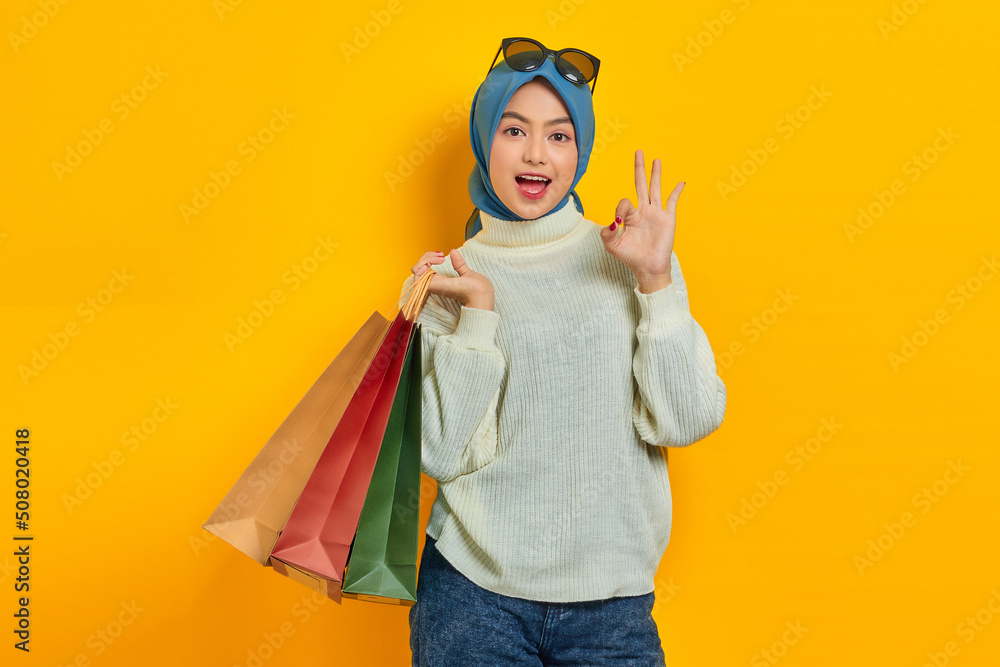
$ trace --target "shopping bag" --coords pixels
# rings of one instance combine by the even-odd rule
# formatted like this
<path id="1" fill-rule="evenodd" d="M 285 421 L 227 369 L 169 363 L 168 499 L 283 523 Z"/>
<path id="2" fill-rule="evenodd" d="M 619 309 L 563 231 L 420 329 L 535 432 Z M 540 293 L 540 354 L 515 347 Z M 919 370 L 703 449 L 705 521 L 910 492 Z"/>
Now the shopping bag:
<path id="1" fill-rule="evenodd" d="M 400 379 L 415 320 L 427 297 L 427 287 L 435 272 L 427 270 L 415 283 L 408 299 L 393 321 L 363 379 L 314 468 L 271 553 L 271 564 L 275 571 L 306 584 L 339 603 L 345 567 L 386 429 Z"/>
<path id="2" fill-rule="evenodd" d="M 418 551 L 421 446 L 421 366 L 420 325 L 414 325 L 391 413 L 346 566 L 342 595 L 347 598 L 410 606 L 415 602 Z"/>
<path id="3" fill-rule="evenodd" d="M 388 320 L 375 311 L 325 370 L 265 444 L 204 524 L 204 528 L 264 565 L 269 565 L 269 554 L 325 446 L 340 420 L 389 328 Z"/>

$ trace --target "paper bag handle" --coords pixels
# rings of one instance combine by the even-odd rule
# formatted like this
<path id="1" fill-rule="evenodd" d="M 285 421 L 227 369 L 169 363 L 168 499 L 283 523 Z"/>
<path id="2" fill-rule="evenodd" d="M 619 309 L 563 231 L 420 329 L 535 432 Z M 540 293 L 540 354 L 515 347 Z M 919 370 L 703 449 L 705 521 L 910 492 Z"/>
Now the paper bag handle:
<path id="1" fill-rule="evenodd" d="M 429 295 L 428 289 L 431 281 L 436 272 L 429 268 L 420 277 L 416 278 L 410 289 L 406 301 L 400 310 L 407 321 L 415 321 L 419 315 Z"/>

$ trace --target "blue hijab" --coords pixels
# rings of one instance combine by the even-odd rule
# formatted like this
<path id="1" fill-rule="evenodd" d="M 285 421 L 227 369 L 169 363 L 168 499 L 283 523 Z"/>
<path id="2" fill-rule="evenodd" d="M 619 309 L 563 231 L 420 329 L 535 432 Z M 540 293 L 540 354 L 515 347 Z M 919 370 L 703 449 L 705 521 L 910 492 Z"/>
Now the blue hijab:
<path id="1" fill-rule="evenodd" d="M 583 214 L 583 206 L 574 188 L 586 170 L 595 139 L 595 123 L 590 86 L 574 84 L 563 77 L 556 68 L 553 60 L 547 57 L 541 67 L 528 73 L 514 70 L 503 60 L 491 70 L 475 94 L 470 119 L 470 138 L 477 164 L 473 168 L 468 181 L 469 194 L 477 209 L 466 225 L 465 238 L 469 239 L 482 229 L 478 211 L 482 210 L 497 218 L 508 220 L 526 220 L 510 210 L 497 196 L 492 186 L 489 173 L 489 153 L 500 118 L 510 99 L 519 87 L 539 76 L 544 77 L 554 86 L 569 110 L 575 130 L 578 153 L 577 169 L 569 190 L 564 198 L 546 214 L 554 213 L 566 205 L 571 194 L 579 211 Z"/>

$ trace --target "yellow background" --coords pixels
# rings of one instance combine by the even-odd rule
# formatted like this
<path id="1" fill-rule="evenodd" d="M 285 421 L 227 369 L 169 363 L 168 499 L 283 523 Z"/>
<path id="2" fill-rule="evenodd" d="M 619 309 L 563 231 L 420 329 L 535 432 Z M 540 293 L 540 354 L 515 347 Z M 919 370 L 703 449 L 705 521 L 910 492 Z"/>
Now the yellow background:
<path id="1" fill-rule="evenodd" d="M 263 665 L 409 665 L 407 609 L 353 601 L 303 611 L 309 590 L 258 565 L 199 527 L 240 473 L 344 343 L 374 309 L 388 313 L 411 266 L 424 251 L 460 247 L 468 212 L 468 105 L 503 36 L 532 36 L 553 48 L 577 46 L 602 59 L 594 105 L 600 144 L 578 189 L 589 219 L 610 224 L 619 198 L 634 198 L 633 151 L 663 159 L 665 190 L 684 179 L 675 246 L 689 287 L 692 312 L 712 342 L 729 397 L 723 427 L 700 444 L 669 452 L 675 506 L 672 539 L 658 573 L 656 617 L 669 665 L 925 665 L 994 665 L 1000 652 L 1000 618 L 987 605 L 1000 586 L 996 335 L 1000 280 L 974 281 L 1000 241 L 995 203 L 1000 9 L 988 2 L 618 2 L 571 0 L 505 5 L 415 0 L 340 3 L 200 2 L 13 1 L 0 9 L 3 139 L 0 212 L 3 342 L 0 480 L 0 607 L 3 665 L 249 665 L 268 635 L 292 629 Z M 14 430 L 31 428 L 32 492 L 31 653 L 13 650 Z M 232 350 L 223 337 L 277 288 L 285 300 Z M 240 172 L 186 221 L 181 211 L 232 160 Z M 315 251 L 319 237 L 339 246 L 300 285 L 283 278 Z M 104 121 L 114 127 L 69 173 L 53 168 Z M 275 109 L 293 116 L 251 160 L 243 142 L 269 125 Z M 844 230 L 898 182 L 901 192 L 859 236 Z M 73 322 L 80 327 L 34 376 L 21 372 Z M 78 504 L 65 499 L 117 452 L 110 474 Z M 798 470 L 785 455 L 821 434 L 827 441 Z M 144 423 L 155 428 L 130 451 L 120 436 Z M 893 364 L 905 337 L 921 344 L 904 364 Z M 760 505 L 746 524 L 733 523 L 743 500 Z M 735 169 L 749 174 L 735 192 L 719 193 Z M 781 289 L 798 297 L 782 312 L 770 311 Z M 914 518 L 897 539 L 886 532 L 906 511 Z M 130 622 L 110 644 L 100 639 L 120 617 Z M 152 421 L 159 399 L 177 405 L 163 422 Z M 760 166 L 742 164 L 767 143 L 774 150 Z M 867 566 L 857 564 L 880 539 L 888 548 Z M 979 288 L 959 309 L 953 289 Z M 390 187 L 401 162 L 421 163 Z M 781 119 L 798 112 L 801 120 L 790 136 Z M 86 300 L 112 298 L 90 318 Z M 913 173 L 913 157 L 927 153 L 927 169 Z M 823 418 L 843 425 L 830 438 Z M 969 470 L 948 475 L 950 460 Z"/>

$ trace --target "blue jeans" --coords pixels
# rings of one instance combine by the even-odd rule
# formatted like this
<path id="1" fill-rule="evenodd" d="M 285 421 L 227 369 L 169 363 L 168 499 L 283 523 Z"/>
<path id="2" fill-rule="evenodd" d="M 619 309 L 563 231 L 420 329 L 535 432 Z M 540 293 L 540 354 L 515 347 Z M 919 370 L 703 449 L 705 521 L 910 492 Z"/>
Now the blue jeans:
<path id="1" fill-rule="evenodd" d="M 548 603 L 501 595 L 478 586 L 453 567 L 436 549 L 434 539 L 427 535 L 420 565 L 415 603 L 409 611 L 410 643 L 413 667 L 587 666 L 592 667 L 664 667 L 665 662 L 657 627 L 651 613 L 654 602 L 654 592 L 643 595 L 573 603 Z"/>

